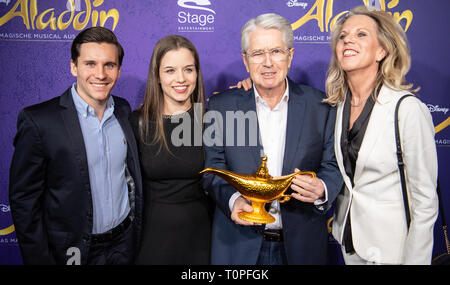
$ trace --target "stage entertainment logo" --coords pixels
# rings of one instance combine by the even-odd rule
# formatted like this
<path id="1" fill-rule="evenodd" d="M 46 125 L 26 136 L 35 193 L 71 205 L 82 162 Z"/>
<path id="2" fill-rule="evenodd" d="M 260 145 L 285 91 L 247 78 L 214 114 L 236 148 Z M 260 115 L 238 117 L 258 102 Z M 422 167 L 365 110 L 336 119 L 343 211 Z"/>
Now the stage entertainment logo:
<path id="1" fill-rule="evenodd" d="M 0 204 L 0 244 L 15 243 L 17 243 L 17 239 L 13 236 L 8 236 L 11 234 L 15 231 L 14 225 L 6 226 L 5 227 L 5 223 L 7 224 L 11 224 L 10 223 L 4 222 L 5 218 L 3 217 L 7 216 L 2 214 L 10 212 L 10 206 L 5 204 Z"/>
<path id="2" fill-rule="evenodd" d="M 117 9 L 108 9 L 103 6 L 106 0 L 72 0 L 52 1 L 58 5 L 53 6 L 46 1 L 30 0 L 0 0 L 0 40 L 21 41 L 72 41 L 78 32 L 86 28 L 96 26 L 103 26 L 113 30 L 116 28 L 119 20 L 119 13 Z"/>
<path id="3" fill-rule="evenodd" d="M 214 28 L 215 16 L 216 12 L 210 7 L 212 4 L 210 0 L 178 0 L 177 4 L 179 8 L 177 16 L 178 26 L 178 32 L 214 32 Z"/>
<path id="4" fill-rule="evenodd" d="M 290 8 L 304 8 L 295 10 L 298 11 L 307 11 L 303 16 L 291 23 L 294 34 L 294 43 L 309 44 L 328 44 L 331 39 L 330 32 L 337 21 L 349 12 L 349 10 L 334 12 L 338 9 L 335 9 L 334 4 L 338 1 L 330 0 L 290 0 L 281 5 L 284 5 Z M 364 5 L 385 11 L 393 15 L 396 20 L 401 24 L 405 31 L 407 31 L 411 24 L 413 19 L 413 14 L 411 10 L 407 10 L 400 12 L 393 12 L 401 0 L 361 0 L 360 3 L 356 3 L 349 8 L 358 5 Z M 306 7 L 310 7 L 308 11 Z"/>

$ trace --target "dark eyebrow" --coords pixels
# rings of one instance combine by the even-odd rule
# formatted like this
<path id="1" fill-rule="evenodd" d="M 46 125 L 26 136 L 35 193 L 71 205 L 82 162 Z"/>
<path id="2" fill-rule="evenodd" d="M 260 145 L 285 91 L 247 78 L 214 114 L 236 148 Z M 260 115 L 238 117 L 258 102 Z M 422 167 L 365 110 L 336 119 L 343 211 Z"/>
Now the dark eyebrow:
<path id="1" fill-rule="evenodd" d="M 165 66 L 161 68 L 168 69 L 173 69 L 176 67 L 170 66 Z M 184 68 L 189 67 L 195 67 L 195 64 L 191 64 L 184 66 Z"/>
<path id="2" fill-rule="evenodd" d="M 86 64 L 91 63 L 97 64 L 97 61 L 93 60 L 83 60 L 85 61 L 81 61 Z M 109 61 L 109 62 L 104 63 L 104 65 L 118 65 L 118 63 L 113 61 Z"/>

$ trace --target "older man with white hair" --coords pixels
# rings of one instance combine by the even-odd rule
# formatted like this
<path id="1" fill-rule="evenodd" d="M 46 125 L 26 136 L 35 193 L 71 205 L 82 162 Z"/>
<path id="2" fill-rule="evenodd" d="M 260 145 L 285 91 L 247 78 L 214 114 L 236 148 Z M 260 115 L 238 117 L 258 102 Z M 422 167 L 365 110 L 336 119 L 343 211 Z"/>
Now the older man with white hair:
<path id="1" fill-rule="evenodd" d="M 256 112 L 257 122 L 254 127 L 249 123 L 245 139 L 246 145 L 230 145 L 226 137 L 233 133 L 228 131 L 234 125 L 227 125 L 228 120 L 224 120 L 224 132 L 215 134 L 214 140 L 224 142 L 210 146 L 206 145 L 206 167 L 229 170 L 240 173 L 255 173 L 264 154 L 268 157 L 267 165 L 269 172 L 272 176 L 286 175 L 298 170 L 313 171 L 317 173 L 317 178 L 298 174 L 291 185 L 293 199 L 283 204 L 275 201 L 270 204 L 270 212 L 276 219 L 274 223 L 261 225 L 243 220 L 237 214 L 241 212 L 252 212 L 251 203 L 222 178 L 208 174 L 204 175 L 204 185 L 217 204 L 213 225 L 211 263 L 216 264 L 280 265 L 285 264 L 325 264 L 327 259 L 328 234 L 326 224 L 326 211 L 330 208 L 342 185 L 342 179 L 335 159 L 333 146 L 334 136 L 335 109 L 322 101 L 325 97 L 324 93 L 309 86 L 294 83 L 287 76 L 294 54 L 292 29 L 290 23 L 284 18 L 276 14 L 264 14 L 246 22 L 241 33 L 242 59 L 253 83 L 249 90 L 239 89 L 231 89 L 210 98 L 209 109 L 217 112 L 225 117 L 227 113 L 241 111 L 245 113 Z M 249 142 L 256 141 L 250 137 L 252 127 L 258 129 L 258 145 L 253 145 Z"/>

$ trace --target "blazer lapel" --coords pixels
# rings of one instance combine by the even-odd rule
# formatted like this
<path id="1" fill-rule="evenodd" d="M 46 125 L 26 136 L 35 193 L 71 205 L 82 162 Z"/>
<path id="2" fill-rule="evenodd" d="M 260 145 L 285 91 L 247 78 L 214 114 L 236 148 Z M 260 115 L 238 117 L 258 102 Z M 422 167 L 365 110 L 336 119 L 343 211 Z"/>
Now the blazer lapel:
<path id="1" fill-rule="evenodd" d="M 237 103 L 237 110 L 241 110 L 244 114 L 251 111 L 256 113 L 256 105 L 254 92 L 252 87 L 249 91 L 243 93 L 243 95 Z M 263 148 L 261 144 L 260 137 L 259 125 L 258 120 L 256 125 L 257 129 L 257 146 L 248 148 L 248 152 L 258 167 L 261 163 L 261 158 L 263 155 Z M 249 137 L 246 137 L 247 141 L 250 143 L 251 141 Z M 250 134 L 247 131 L 246 134 Z M 235 135 L 236 138 L 236 132 Z M 253 126 L 248 126 L 251 127 Z"/>
<path id="2" fill-rule="evenodd" d="M 342 131 L 343 111 L 345 102 L 345 98 L 343 102 L 339 103 L 337 107 L 337 112 L 335 126 L 335 131 L 334 135 L 335 139 L 335 152 L 336 160 L 338 164 L 340 171 L 347 189 L 353 189 L 352 184 L 348 175 L 346 174 L 345 169 L 343 162 L 343 157 L 341 149 L 341 141 Z"/>
<path id="3" fill-rule="evenodd" d="M 360 177 L 361 173 L 364 168 L 368 158 L 376 147 L 375 147 L 379 139 L 382 132 L 388 125 L 389 119 L 392 115 L 388 103 L 392 100 L 392 96 L 386 93 L 387 89 L 383 86 L 379 94 L 372 111 L 366 131 L 359 151 L 357 160 L 356 162 L 354 179 L 355 185 Z"/>
<path id="4" fill-rule="evenodd" d="M 71 89 L 69 88 L 66 92 L 62 94 L 60 98 L 61 114 L 71 145 L 74 151 L 74 154 L 78 163 L 81 175 L 85 179 L 85 183 L 90 184 L 87 158 L 84 140 L 77 112 L 72 98 Z"/>
<path id="5" fill-rule="evenodd" d="M 124 105 L 120 104 L 119 100 L 114 98 L 114 103 L 115 105 L 114 110 L 114 114 L 120 125 L 122 129 L 127 140 L 127 142 L 130 147 L 134 147 L 134 145 L 130 146 L 130 142 L 134 142 L 134 134 L 131 128 L 131 126 L 128 120 L 128 111 L 127 113 L 125 109 L 124 111 Z"/>
<path id="6" fill-rule="evenodd" d="M 129 113 L 125 108 L 127 108 L 123 105 L 119 103 L 121 102 L 118 99 L 114 98 L 114 103 L 115 105 L 114 110 L 114 114 L 120 125 L 124 133 L 125 137 L 127 141 L 127 147 L 128 145 L 127 151 L 132 153 L 130 154 L 132 155 L 128 155 L 128 159 L 132 159 L 131 160 L 132 163 L 136 163 L 138 162 L 133 159 L 138 157 L 137 145 L 136 144 L 133 131 L 129 122 L 129 117 L 128 119 Z"/>
<path id="7" fill-rule="evenodd" d="M 301 90 L 295 85 L 296 84 L 289 79 L 289 89 L 288 112 L 287 116 L 286 139 L 285 148 L 283 162 L 283 166 L 282 175 L 287 174 L 293 172 L 293 160 L 296 155 L 297 146 L 298 146 L 302 138 L 300 135 L 302 131 L 303 127 L 303 122 L 305 117 L 306 103 L 301 96 Z"/>

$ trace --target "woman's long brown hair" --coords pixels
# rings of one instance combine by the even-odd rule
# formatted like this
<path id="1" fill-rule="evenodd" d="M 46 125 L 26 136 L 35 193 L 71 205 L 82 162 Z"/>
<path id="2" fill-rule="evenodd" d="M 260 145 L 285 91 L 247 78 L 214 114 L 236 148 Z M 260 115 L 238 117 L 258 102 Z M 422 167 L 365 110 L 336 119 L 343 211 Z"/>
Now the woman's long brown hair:
<path id="1" fill-rule="evenodd" d="M 199 55 L 195 47 L 187 38 L 177 35 L 169 35 L 158 41 L 153 51 L 149 68 L 145 95 L 143 105 L 139 108 L 140 114 L 140 120 L 139 128 L 140 138 L 144 144 L 160 144 L 159 152 L 163 147 L 170 152 L 168 147 L 167 140 L 164 131 L 163 119 L 164 97 L 163 91 L 160 84 L 159 70 L 163 56 L 168 52 L 172 50 L 177 50 L 181 48 L 185 48 L 192 52 L 195 62 L 195 66 L 197 74 L 197 78 L 196 87 L 190 97 L 191 103 L 201 103 L 202 109 L 201 119 L 203 117 L 204 107 L 204 88 L 203 79 L 200 67 Z M 149 127 L 151 121 L 155 123 L 155 133 L 151 135 Z"/>

